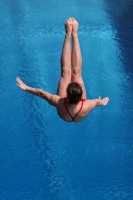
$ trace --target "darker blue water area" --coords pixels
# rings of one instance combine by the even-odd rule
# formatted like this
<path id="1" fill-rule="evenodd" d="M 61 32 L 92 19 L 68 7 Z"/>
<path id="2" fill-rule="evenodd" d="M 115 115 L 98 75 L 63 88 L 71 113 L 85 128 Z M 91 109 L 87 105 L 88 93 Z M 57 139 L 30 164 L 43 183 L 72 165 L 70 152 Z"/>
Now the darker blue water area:
<path id="1" fill-rule="evenodd" d="M 109 14 L 111 15 L 113 26 L 115 26 L 117 30 L 117 39 L 123 48 L 123 51 L 125 60 L 124 67 L 128 74 L 128 72 L 132 72 L 133 74 L 133 70 L 131 66 L 133 62 L 133 53 L 132 49 L 133 39 L 132 28 L 133 24 L 131 19 L 133 18 L 133 2 L 131 1 L 123 2 L 123 3 L 120 1 L 114 1 L 111 7 L 109 6 L 108 7 L 107 9 Z M 107 5 L 109 5 L 111 4 L 107 1 Z M 118 12 L 114 12 L 115 9 Z M 128 60 L 128 62 L 125 61 Z"/>
<path id="2" fill-rule="evenodd" d="M 93 200 L 133 200 L 133 194 L 133 106 L 132 102 L 133 96 L 133 26 L 132 20 L 133 14 L 133 1 L 110 1 L 106 0 L 82 1 L 55 1 L 57 2 L 31 0 L 14 1 L 4 0 L 0 2 L 0 54 L 0 108 L 0 200 Z M 50 106 L 47 102 L 21 90 L 15 84 L 15 78 L 19 76 L 27 85 L 34 87 L 40 88 L 55 94 L 60 76 L 60 58 L 64 36 L 64 22 L 69 16 L 73 16 L 79 21 L 79 38 L 83 59 L 83 77 L 85 84 L 88 98 L 93 99 L 99 96 L 103 97 L 109 96 L 110 100 L 108 105 L 104 107 L 98 107 L 85 119 L 79 123 L 68 123 L 63 121 L 57 114 L 55 108 Z"/>

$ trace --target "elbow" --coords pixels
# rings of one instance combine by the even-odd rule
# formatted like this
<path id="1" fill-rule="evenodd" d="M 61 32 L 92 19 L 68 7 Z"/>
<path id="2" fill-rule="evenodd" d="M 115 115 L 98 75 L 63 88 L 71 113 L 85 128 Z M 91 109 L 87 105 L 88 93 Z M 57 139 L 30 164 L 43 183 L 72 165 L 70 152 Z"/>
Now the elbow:
<path id="1" fill-rule="evenodd" d="M 43 95 L 43 93 L 41 89 L 38 89 L 38 96 L 42 97 Z"/>

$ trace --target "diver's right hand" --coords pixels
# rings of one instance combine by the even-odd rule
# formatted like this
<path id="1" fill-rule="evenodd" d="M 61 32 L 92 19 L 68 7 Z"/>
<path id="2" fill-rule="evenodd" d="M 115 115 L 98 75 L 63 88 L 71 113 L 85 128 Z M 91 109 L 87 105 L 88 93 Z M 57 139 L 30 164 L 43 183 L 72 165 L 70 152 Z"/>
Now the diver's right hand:
<path id="1" fill-rule="evenodd" d="M 21 88 L 22 90 L 26 90 L 28 86 L 22 82 L 23 81 L 19 78 L 16 78 L 17 86 Z"/>

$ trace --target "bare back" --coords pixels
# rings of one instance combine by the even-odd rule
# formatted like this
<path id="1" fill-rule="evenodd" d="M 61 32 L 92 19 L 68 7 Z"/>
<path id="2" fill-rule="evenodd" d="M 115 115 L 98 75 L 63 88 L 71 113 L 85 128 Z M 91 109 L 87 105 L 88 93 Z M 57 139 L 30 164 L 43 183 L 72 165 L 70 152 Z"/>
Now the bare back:
<path id="1" fill-rule="evenodd" d="M 64 100 L 65 99 L 61 98 L 58 103 L 57 107 L 57 111 L 60 117 L 66 121 L 68 122 L 72 122 L 73 121 L 72 118 L 73 117 L 78 113 L 78 115 L 74 118 L 74 122 L 79 122 L 83 120 L 93 108 L 93 107 L 90 100 L 85 100 L 84 102 L 80 101 L 77 105 L 70 105 L 67 101 L 66 104 L 68 110 L 67 112 L 65 105 Z M 82 106 L 82 110 L 81 108 Z"/>

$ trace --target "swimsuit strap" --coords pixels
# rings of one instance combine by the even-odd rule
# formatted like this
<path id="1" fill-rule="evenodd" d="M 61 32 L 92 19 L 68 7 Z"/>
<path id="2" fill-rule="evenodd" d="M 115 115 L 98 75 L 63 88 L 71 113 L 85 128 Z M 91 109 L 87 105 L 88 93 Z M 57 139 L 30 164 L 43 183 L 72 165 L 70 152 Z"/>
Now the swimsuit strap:
<path id="1" fill-rule="evenodd" d="M 85 98 L 81 98 L 81 101 L 85 101 L 86 99 Z"/>
<path id="2" fill-rule="evenodd" d="M 66 109 L 68 113 L 72 119 L 73 122 L 74 120 L 74 119 L 68 109 L 66 105 L 66 102 L 67 98 L 65 96 L 64 100 L 64 104 Z"/>
<path id="3" fill-rule="evenodd" d="M 65 96 L 64 100 L 64 104 L 66 109 L 68 113 L 72 119 L 73 122 L 74 120 L 78 114 L 79 114 L 83 107 L 83 102 L 84 104 L 85 99 L 82 98 L 81 100 L 82 102 L 81 106 L 79 110 L 75 116 L 73 118 L 72 116 L 68 109 L 66 105 L 66 100 L 67 98 Z"/>

